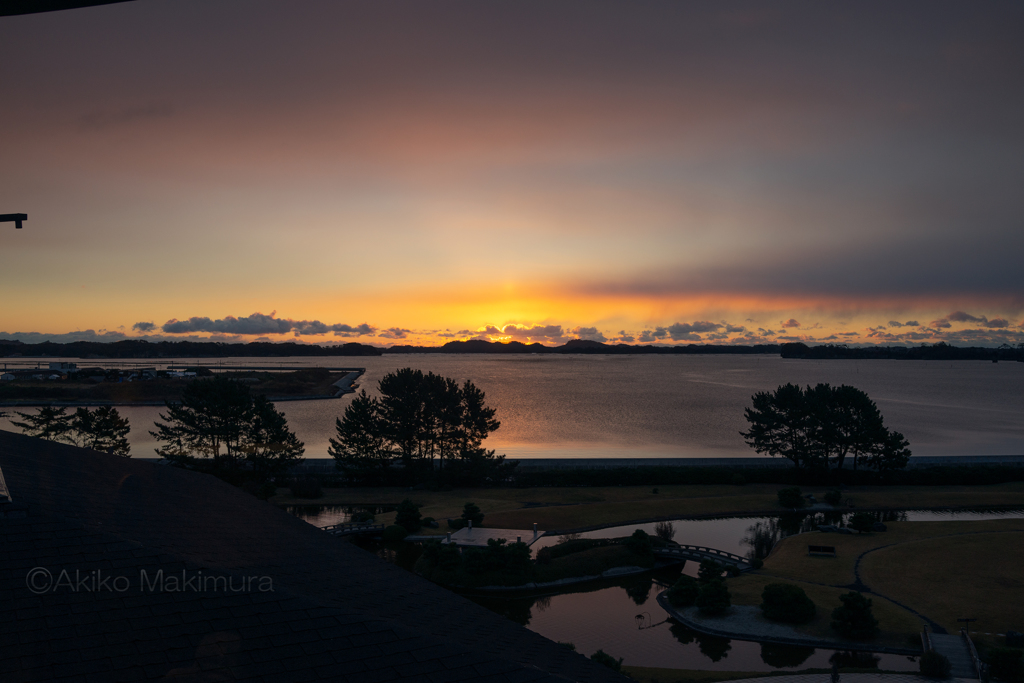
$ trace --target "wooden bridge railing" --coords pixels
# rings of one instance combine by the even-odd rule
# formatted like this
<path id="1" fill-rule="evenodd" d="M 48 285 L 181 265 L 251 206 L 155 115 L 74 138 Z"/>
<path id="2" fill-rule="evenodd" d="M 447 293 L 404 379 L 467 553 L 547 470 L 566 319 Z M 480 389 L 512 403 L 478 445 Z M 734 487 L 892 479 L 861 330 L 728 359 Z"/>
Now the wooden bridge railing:
<path id="1" fill-rule="evenodd" d="M 342 523 L 320 527 L 323 530 L 334 535 L 344 535 L 377 531 L 383 531 L 385 524 L 375 524 L 371 522 L 369 523 Z"/>
<path id="2" fill-rule="evenodd" d="M 661 555 L 670 556 L 691 555 L 695 554 L 713 558 L 721 558 L 736 564 L 746 565 L 750 565 L 749 559 L 739 555 L 716 549 L 704 546 L 690 545 L 680 545 L 677 547 L 669 547 L 655 548 L 654 553 Z"/>

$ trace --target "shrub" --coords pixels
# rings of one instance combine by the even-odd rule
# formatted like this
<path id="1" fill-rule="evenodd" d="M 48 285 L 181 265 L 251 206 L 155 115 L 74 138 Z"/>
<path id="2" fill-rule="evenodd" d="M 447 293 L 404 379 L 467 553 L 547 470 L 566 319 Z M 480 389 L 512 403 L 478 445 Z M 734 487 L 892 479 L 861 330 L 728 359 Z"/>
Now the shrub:
<path id="1" fill-rule="evenodd" d="M 413 533 L 417 531 L 421 528 L 421 516 L 418 508 L 410 499 L 406 498 L 399 505 L 397 509 L 396 524 L 406 529 L 409 533 Z"/>
<path id="2" fill-rule="evenodd" d="M 316 499 L 323 496 L 323 492 L 321 484 L 318 479 L 310 477 L 303 478 L 294 480 L 291 484 L 290 489 L 293 496 L 297 498 L 312 499 Z"/>
<path id="3" fill-rule="evenodd" d="M 483 522 L 484 516 L 482 512 L 478 506 L 471 502 L 467 502 L 460 517 L 468 524 L 471 520 L 474 526 L 481 526 Z"/>
<path id="4" fill-rule="evenodd" d="M 391 525 L 384 529 L 382 537 L 385 542 L 394 542 L 401 541 L 408 535 L 408 531 L 404 527 L 397 525 Z"/>
<path id="5" fill-rule="evenodd" d="M 743 474 L 736 473 L 731 476 L 731 484 L 735 486 L 742 486 L 746 485 L 747 481 Z"/>
<path id="6" fill-rule="evenodd" d="M 431 541 L 424 544 L 422 556 L 427 562 L 434 566 L 449 570 L 457 569 L 461 561 L 461 554 L 457 546 L 453 544 L 443 544 L 439 541 Z"/>
<path id="7" fill-rule="evenodd" d="M 707 582 L 720 579 L 725 569 L 723 565 L 712 559 L 705 559 L 701 561 L 698 571 L 698 578 L 701 583 L 707 583 Z"/>
<path id="8" fill-rule="evenodd" d="M 919 661 L 919 669 L 921 674 L 930 678 L 945 679 L 950 677 L 951 669 L 951 664 L 948 658 L 938 652 L 932 651 L 928 651 L 923 654 Z"/>
<path id="9" fill-rule="evenodd" d="M 754 570 L 758 570 L 762 568 L 764 563 L 761 558 L 754 558 L 749 561 L 751 565 Z"/>
<path id="10" fill-rule="evenodd" d="M 688 607 L 694 604 L 699 591 L 700 586 L 696 579 L 688 575 L 684 575 L 665 593 L 670 604 L 676 607 Z"/>
<path id="11" fill-rule="evenodd" d="M 632 535 L 624 540 L 623 544 L 633 552 L 641 556 L 651 555 L 653 552 L 651 540 L 648 534 L 640 529 L 636 529 Z"/>
<path id="12" fill-rule="evenodd" d="M 762 602 L 760 606 L 765 617 L 770 620 L 791 623 L 805 623 L 813 619 L 816 613 L 816 607 L 801 587 L 792 584 L 774 583 L 766 585 L 762 593 Z"/>
<path id="13" fill-rule="evenodd" d="M 623 658 L 619 658 L 618 660 L 599 649 L 596 653 L 591 656 L 590 659 L 595 662 L 605 666 L 615 671 L 621 671 L 621 667 Z"/>
<path id="14" fill-rule="evenodd" d="M 672 540 L 675 534 L 675 530 L 674 525 L 670 522 L 658 522 L 655 526 L 655 535 L 662 540 L 667 542 Z"/>
<path id="15" fill-rule="evenodd" d="M 840 596 L 841 605 L 833 610 L 832 615 L 831 627 L 845 637 L 857 640 L 865 640 L 874 637 L 878 631 L 878 621 L 874 618 L 871 610 L 872 600 L 857 592 L 851 592 Z"/>
<path id="16" fill-rule="evenodd" d="M 802 496 L 801 488 L 796 487 L 790 487 L 779 490 L 777 494 L 779 502 L 784 508 L 799 508 L 803 507 L 805 502 Z"/>
<path id="17" fill-rule="evenodd" d="M 1022 664 L 1022 651 L 1014 648 L 994 648 L 989 651 L 987 659 L 992 676 L 1008 683 L 1021 683 L 1024 679 L 1024 664 Z"/>
<path id="18" fill-rule="evenodd" d="M 854 529 L 860 533 L 866 533 L 871 531 L 873 526 L 875 523 L 875 519 L 872 514 L 865 512 L 859 512 L 853 515 L 852 515 L 848 522 L 848 526 Z"/>
<path id="19" fill-rule="evenodd" d="M 558 641 L 557 644 L 568 650 L 575 651 L 576 649 L 574 643 L 568 642 Z"/>
<path id="20" fill-rule="evenodd" d="M 352 523 L 370 523 L 375 521 L 375 515 L 371 512 L 363 510 L 358 510 L 350 514 L 349 521 Z"/>
<path id="21" fill-rule="evenodd" d="M 731 605 L 731 597 L 727 588 L 723 580 L 714 580 L 702 585 L 695 600 L 695 604 L 701 613 L 710 616 L 714 616 L 723 614 L 728 610 Z"/>
<path id="22" fill-rule="evenodd" d="M 556 559 L 587 550 L 598 547 L 604 547 L 617 544 L 613 539 L 599 539 L 579 538 L 579 534 L 574 534 L 575 538 L 568 540 L 563 540 L 568 537 L 563 536 L 558 544 L 539 549 L 537 553 L 537 562 L 540 564 L 547 564 Z"/>
<path id="23" fill-rule="evenodd" d="M 839 490 L 831 490 L 825 493 L 824 498 L 825 502 L 833 506 L 838 506 L 842 501 L 842 492 Z"/>

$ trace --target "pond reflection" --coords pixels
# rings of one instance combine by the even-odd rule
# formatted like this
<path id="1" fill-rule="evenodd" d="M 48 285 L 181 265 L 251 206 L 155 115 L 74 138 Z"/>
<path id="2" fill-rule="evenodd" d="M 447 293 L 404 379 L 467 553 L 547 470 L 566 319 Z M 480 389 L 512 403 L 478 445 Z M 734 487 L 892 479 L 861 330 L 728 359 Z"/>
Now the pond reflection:
<path id="1" fill-rule="evenodd" d="M 810 668 L 829 669 L 834 658 L 842 668 L 879 669 L 890 671 L 918 671 L 916 659 L 898 655 L 842 652 L 831 650 L 758 643 L 703 635 L 670 620 L 655 599 L 683 573 L 696 574 L 697 562 L 687 562 L 684 566 L 667 567 L 639 575 L 566 586 L 558 591 L 465 594 L 469 599 L 556 642 L 573 643 L 577 651 L 588 656 L 600 649 L 630 665 L 715 671 L 747 671 L 796 670 Z M 674 521 L 677 543 L 703 545 L 751 557 L 765 557 L 783 537 L 814 530 L 820 523 L 844 527 L 853 511 L 810 510 L 786 515 Z M 1024 516 L 1021 510 L 975 511 L 889 511 L 872 513 L 877 521 L 934 521 L 956 519 L 993 519 Z M 368 539 L 353 541 L 388 561 L 411 570 L 420 551 L 419 546 L 405 543 L 385 544 Z M 320 526 L 342 521 L 365 508 L 337 506 L 294 506 L 288 510 Z M 621 526 L 579 534 L 586 538 L 609 538 L 629 536 L 637 527 L 654 534 L 654 523 Z M 542 537 L 532 548 L 557 544 L 557 538 Z"/>
<path id="2" fill-rule="evenodd" d="M 761 658 L 764 663 L 773 668 L 795 668 L 801 666 L 809 657 L 815 653 L 815 648 L 771 643 L 761 643 Z"/>

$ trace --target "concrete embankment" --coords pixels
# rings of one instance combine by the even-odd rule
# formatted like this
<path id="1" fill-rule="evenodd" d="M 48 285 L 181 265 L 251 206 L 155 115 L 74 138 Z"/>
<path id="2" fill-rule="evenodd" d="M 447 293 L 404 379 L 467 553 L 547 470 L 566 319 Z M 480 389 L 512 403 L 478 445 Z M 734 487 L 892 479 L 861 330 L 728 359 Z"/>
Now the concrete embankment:
<path id="1" fill-rule="evenodd" d="M 912 656 L 921 654 L 920 649 L 877 646 L 869 643 L 835 639 L 816 639 L 800 633 L 791 626 L 769 621 L 763 617 L 758 607 L 733 605 L 727 614 L 713 617 L 702 615 L 696 607 L 675 608 L 669 603 L 666 594 L 662 593 L 657 598 L 658 603 L 670 616 L 693 630 L 710 635 L 740 640 L 840 650 L 872 652 Z"/>

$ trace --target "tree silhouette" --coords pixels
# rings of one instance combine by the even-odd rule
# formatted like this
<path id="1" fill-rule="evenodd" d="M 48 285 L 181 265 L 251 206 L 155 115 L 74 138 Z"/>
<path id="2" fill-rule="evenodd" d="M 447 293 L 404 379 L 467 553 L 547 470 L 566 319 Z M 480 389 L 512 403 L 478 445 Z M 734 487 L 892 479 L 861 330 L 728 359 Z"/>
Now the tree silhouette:
<path id="1" fill-rule="evenodd" d="M 76 444 L 85 447 L 98 451 L 130 458 L 130 448 L 127 437 L 130 432 L 130 424 L 126 418 L 122 418 L 118 411 L 113 406 L 103 406 L 91 411 L 87 408 L 78 408 L 72 420 L 72 428 L 75 435 Z"/>
<path id="2" fill-rule="evenodd" d="M 740 434 L 756 452 L 791 459 L 798 468 L 842 471 L 847 457 L 852 457 L 855 471 L 862 460 L 880 472 L 904 467 L 910 456 L 909 444 L 901 433 L 888 431 L 876 404 L 863 391 L 847 385 L 836 387 L 824 384 L 802 388 L 791 383 L 779 387 L 773 392 L 759 392 L 752 397 L 753 407 L 745 409 L 745 416 L 750 426 L 749 430 Z"/>
<path id="3" fill-rule="evenodd" d="M 285 473 L 290 466 L 301 461 L 304 446 L 288 428 L 286 418 L 263 396 L 252 396 L 247 386 L 224 377 L 215 377 L 207 380 L 194 380 L 187 385 L 178 404 L 167 403 L 167 414 L 159 414 L 166 423 L 155 422 L 156 431 L 149 433 L 165 444 L 155 452 L 176 466 L 210 472 L 228 480 L 251 478 L 264 481 L 271 476 Z"/>
<path id="4" fill-rule="evenodd" d="M 24 419 L 24 423 L 12 420 L 12 424 L 22 429 L 26 435 L 41 438 L 47 440 L 74 444 L 72 418 L 63 407 L 43 406 L 35 414 L 18 412 L 14 413 Z"/>
<path id="5" fill-rule="evenodd" d="M 460 387 L 453 379 L 408 368 L 384 375 L 378 383 L 379 400 L 363 392 L 352 401 L 336 424 L 337 438 L 332 438 L 329 452 L 349 478 L 364 483 L 382 482 L 392 462 L 400 458 L 405 473 L 475 483 L 506 476 L 512 465 L 481 446 L 485 438 L 500 427 L 493 408 L 486 406 L 484 393 L 468 380 Z"/>

